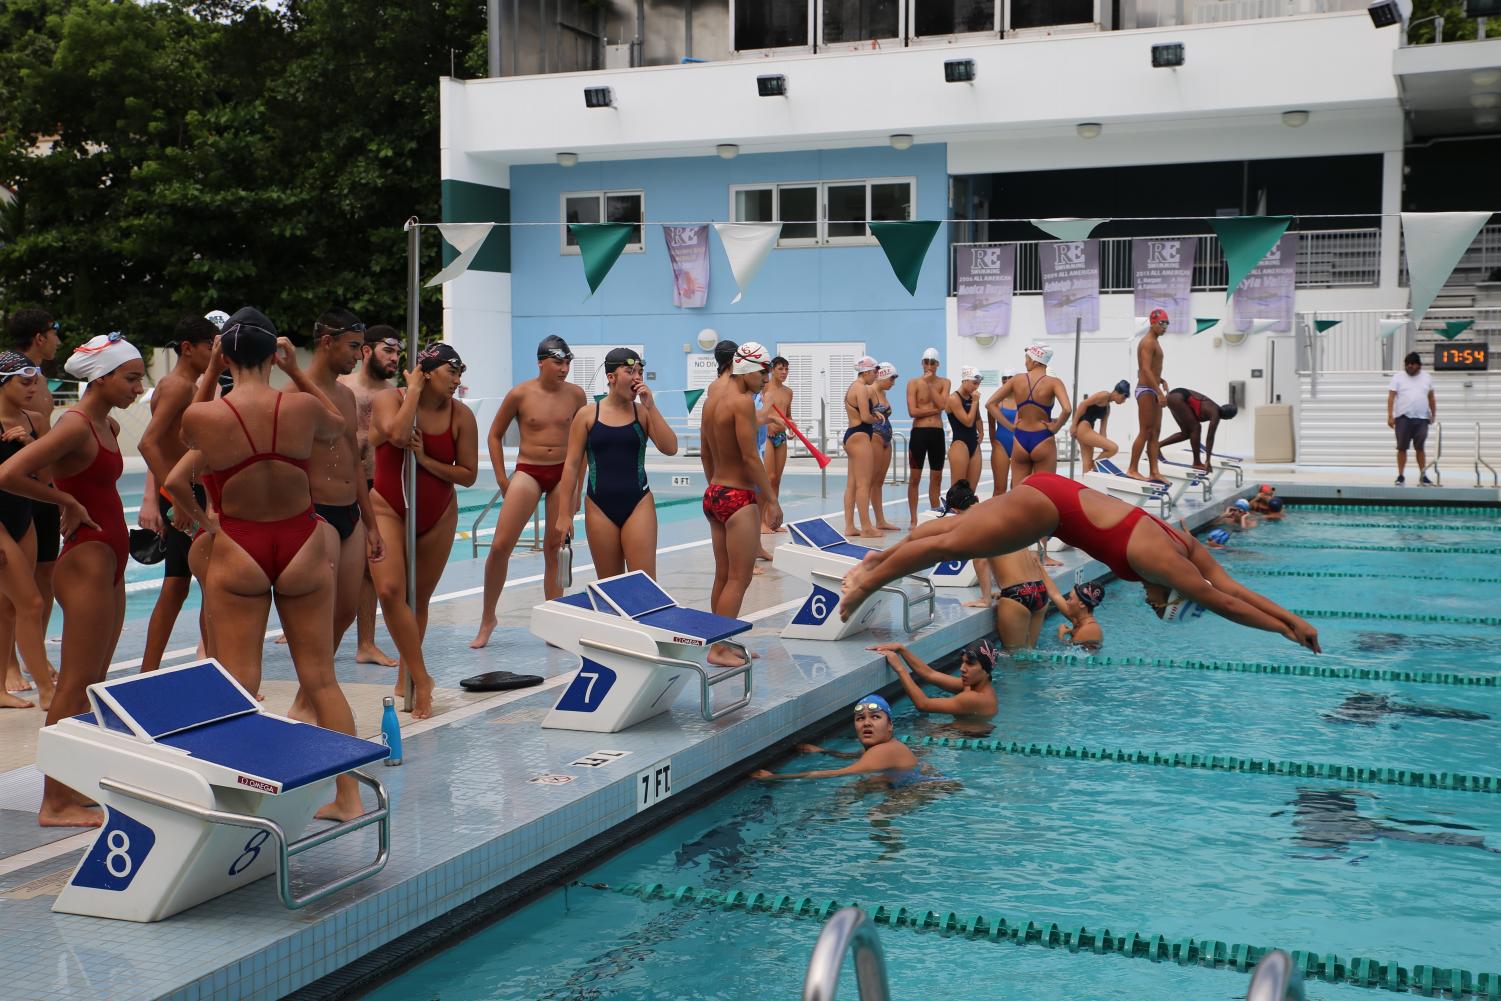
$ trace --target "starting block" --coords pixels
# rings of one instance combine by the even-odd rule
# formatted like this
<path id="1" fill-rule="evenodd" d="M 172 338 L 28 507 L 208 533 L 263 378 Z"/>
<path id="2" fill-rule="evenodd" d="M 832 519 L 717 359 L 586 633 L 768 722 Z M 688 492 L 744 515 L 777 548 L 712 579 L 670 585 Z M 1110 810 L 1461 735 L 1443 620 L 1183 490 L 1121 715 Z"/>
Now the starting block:
<path id="1" fill-rule="evenodd" d="M 1214 469 L 1212 474 L 1217 482 L 1218 475 L 1227 472 L 1233 473 L 1237 489 L 1244 485 L 1244 457 L 1236 455 L 1215 452 L 1210 456 Z M 1176 463 L 1192 467 L 1192 451 L 1190 446 L 1184 444 L 1176 448 Z"/>
<path id="2" fill-rule="evenodd" d="M 1182 463 L 1165 458 L 1159 458 L 1159 470 L 1163 477 L 1171 481 L 1182 481 L 1186 484 L 1185 491 L 1189 489 L 1198 489 L 1202 491 L 1202 499 L 1207 502 L 1211 499 L 1214 486 L 1225 471 L 1223 468 L 1207 472 L 1195 468 L 1189 463 Z"/>
<path id="3" fill-rule="evenodd" d="M 978 586 L 978 574 L 971 560 L 956 560 L 939 563 L 928 575 L 929 582 L 935 587 L 949 587 L 966 588 Z M 919 514 L 918 519 L 919 523 L 933 521 L 945 516 L 941 511 L 926 511 Z"/>
<path id="4" fill-rule="evenodd" d="M 698 676 L 701 714 L 708 721 L 717 720 L 748 705 L 752 696 L 751 655 L 742 644 L 729 639 L 753 628 L 751 623 L 681 606 L 647 574 L 637 571 L 588 583 L 584 591 L 534 606 L 530 627 L 534 635 L 582 658 L 578 671 L 542 724 L 542 727 L 615 733 L 668 710 L 680 691 L 694 675 Z M 729 668 L 706 664 L 707 649 L 716 644 L 728 645 L 743 656 L 746 664 Z M 743 682 L 741 697 L 716 709 L 712 707 L 712 688 L 738 678 Z"/>
<path id="5" fill-rule="evenodd" d="M 1186 491 L 1189 485 L 1188 480 L 1181 480 L 1171 485 L 1130 477 L 1111 460 L 1096 460 L 1094 471 L 1082 474 L 1082 481 L 1088 486 L 1143 507 L 1150 502 L 1159 505 L 1161 517 L 1169 517 L 1169 510 Z"/>
<path id="6" fill-rule="evenodd" d="M 92 684 L 87 691 L 92 710 L 45 727 L 38 737 L 37 766 L 46 775 L 101 803 L 106 819 L 54 905 L 53 911 L 138 921 L 160 920 L 276 872 L 280 898 L 287 908 L 299 908 L 379 872 L 389 859 L 390 803 L 382 783 L 354 769 L 388 757 L 387 746 L 269 714 L 214 660 Z M 299 896 L 290 891 L 290 858 L 370 825 L 378 825 L 379 847 L 373 863 Z M 331 798 L 334 778 L 348 772 L 375 792 L 377 809 L 301 837 L 317 808 Z"/>
<path id="7" fill-rule="evenodd" d="M 774 552 L 773 566 L 809 583 L 810 593 L 781 634 L 784 639 L 839 640 L 865 629 L 890 599 L 900 601 L 903 629 L 909 633 L 932 622 L 936 612 L 934 583 L 925 577 L 911 575 L 904 579 L 921 585 L 924 592 L 914 597 L 893 584 L 882 587 L 847 621 L 841 620 L 837 612 L 845 574 L 873 550 L 850 542 L 823 518 L 812 518 L 787 525 L 792 541 L 778 546 Z M 924 601 L 928 604 L 928 617 L 914 627 L 911 620 L 912 603 Z"/>

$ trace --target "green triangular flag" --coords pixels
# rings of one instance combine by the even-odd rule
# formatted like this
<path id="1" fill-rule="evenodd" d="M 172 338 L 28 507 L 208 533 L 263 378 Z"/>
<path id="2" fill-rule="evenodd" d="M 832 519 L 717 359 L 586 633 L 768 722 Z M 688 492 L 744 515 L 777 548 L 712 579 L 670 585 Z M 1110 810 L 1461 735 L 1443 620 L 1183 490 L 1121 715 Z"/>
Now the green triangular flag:
<path id="1" fill-rule="evenodd" d="M 883 249 L 899 281 L 914 297 L 924 257 L 940 225 L 938 221 L 920 221 L 907 221 L 870 222 L 869 227 Z"/>
<path id="2" fill-rule="evenodd" d="M 591 296 L 609 272 L 629 241 L 635 229 L 634 224 L 622 223 L 587 223 L 583 224 L 569 224 L 568 228 L 577 240 Z"/>
<path id="3" fill-rule="evenodd" d="M 1217 318 L 1205 318 L 1195 317 L 1196 330 L 1194 332 L 1195 336 L 1215 326 L 1221 321 Z"/>
<path id="4" fill-rule="evenodd" d="M 684 390 L 684 398 L 686 411 L 690 413 L 696 404 L 703 395 L 705 390 L 701 388 L 699 389 L 690 389 Z"/>
<path id="5" fill-rule="evenodd" d="M 1339 324 L 1344 321 L 1330 319 L 1320 320 L 1316 319 L 1315 324 L 1316 332 L 1321 333 Z"/>
<path id="6" fill-rule="evenodd" d="M 594 394 L 593 398 L 597 404 L 598 403 L 609 394 L 607 393 L 602 393 L 598 394 Z"/>
<path id="7" fill-rule="evenodd" d="M 1286 231 L 1292 220 L 1292 216 L 1243 216 L 1223 218 L 1212 218 L 1207 220 L 1219 237 L 1229 273 L 1226 300 L 1230 298 L 1244 278 L 1255 268 Z"/>
<path id="8" fill-rule="evenodd" d="M 1439 335 L 1447 339 L 1452 340 L 1471 327 L 1476 322 L 1472 319 L 1467 320 L 1457 320 L 1449 321 L 1444 324 L 1443 328 L 1438 331 Z"/>

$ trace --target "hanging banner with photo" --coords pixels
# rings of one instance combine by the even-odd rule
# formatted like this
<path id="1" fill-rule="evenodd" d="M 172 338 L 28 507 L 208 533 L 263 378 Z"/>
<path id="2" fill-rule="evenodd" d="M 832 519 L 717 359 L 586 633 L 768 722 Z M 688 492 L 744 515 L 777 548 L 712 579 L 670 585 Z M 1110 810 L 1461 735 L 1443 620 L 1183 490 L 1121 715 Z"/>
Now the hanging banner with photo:
<path id="1" fill-rule="evenodd" d="M 662 228 L 666 242 L 674 280 L 673 305 L 679 308 L 701 308 L 707 305 L 709 276 L 708 225 L 664 225 Z"/>
<path id="2" fill-rule="evenodd" d="M 1045 242 L 1038 244 L 1046 332 L 1050 334 L 1074 333 L 1077 319 L 1083 331 L 1098 331 L 1099 325 L 1100 269 L 1099 264 L 1099 240 L 1090 239 L 1077 241 Z"/>
<path id="3" fill-rule="evenodd" d="M 1185 330 L 1190 311 L 1190 297 L 1197 242 L 1196 238 L 1137 238 L 1132 240 L 1132 257 L 1135 315 L 1149 317 L 1152 311 L 1159 308 L 1167 312 L 1174 329 Z"/>
<path id="4" fill-rule="evenodd" d="M 1233 322 L 1237 331 L 1249 331 L 1254 320 L 1277 320 L 1270 329 L 1283 334 L 1292 330 L 1296 279 L 1297 233 L 1282 235 L 1261 260 L 1239 284 L 1234 291 Z"/>
<path id="5" fill-rule="evenodd" d="M 958 334 L 962 337 L 991 336 L 1007 336 L 1009 332 L 1014 284 L 1016 244 L 980 244 L 956 248 L 956 289 Z"/>

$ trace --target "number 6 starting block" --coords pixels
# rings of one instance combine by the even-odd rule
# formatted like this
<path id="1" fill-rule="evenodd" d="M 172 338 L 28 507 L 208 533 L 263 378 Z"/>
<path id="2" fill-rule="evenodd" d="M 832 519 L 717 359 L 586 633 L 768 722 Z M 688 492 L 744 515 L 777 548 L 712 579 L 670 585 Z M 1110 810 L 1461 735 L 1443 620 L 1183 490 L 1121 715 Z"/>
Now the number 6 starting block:
<path id="1" fill-rule="evenodd" d="M 380 782 L 355 770 L 352 776 L 375 791 L 377 809 L 299 838 L 320 805 L 331 799 L 334 777 L 388 756 L 386 746 L 269 714 L 214 660 L 94 684 L 87 689 L 92 710 L 41 729 L 36 764 L 43 773 L 100 802 L 106 819 L 54 906 L 53 911 L 139 921 L 162 919 L 276 872 L 282 903 L 297 909 L 381 871 L 389 855 L 389 798 Z M 298 897 L 290 892 L 290 857 L 371 825 L 378 825 L 379 848 L 373 863 Z"/>
<path id="2" fill-rule="evenodd" d="M 698 681 L 702 717 L 711 722 L 747 706 L 751 698 L 750 654 L 743 645 L 729 638 L 752 629 L 751 623 L 681 606 L 644 572 L 638 571 L 589 583 L 584 591 L 534 606 L 530 627 L 535 636 L 581 657 L 580 668 L 543 723 L 542 727 L 615 733 L 668 710 L 683 687 L 696 674 Z M 733 648 L 745 658 L 744 665 L 727 667 L 706 664 L 707 649 L 717 643 Z M 712 708 L 712 688 L 737 678 L 744 682 L 741 697 L 719 708 Z"/>
<path id="3" fill-rule="evenodd" d="M 900 603 L 903 629 L 909 633 L 930 623 L 935 616 L 936 602 L 933 584 L 928 578 L 912 575 L 904 579 L 922 586 L 924 592 L 914 597 L 895 585 L 880 587 L 848 621 L 841 620 L 837 613 L 844 576 L 873 549 L 851 543 L 823 518 L 813 518 L 789 524 L 787 528 L 793 541 L 778 546 L 773 555 L 773 566 L 810 583 L 810 593 L 781 634 L 786 639 L 840 640 L 867 628 L 876 615 L 893 599 Z M 911 621 L 911 604 L 924 600 L 928 603 L 928 617 L 914 627 Z"/>

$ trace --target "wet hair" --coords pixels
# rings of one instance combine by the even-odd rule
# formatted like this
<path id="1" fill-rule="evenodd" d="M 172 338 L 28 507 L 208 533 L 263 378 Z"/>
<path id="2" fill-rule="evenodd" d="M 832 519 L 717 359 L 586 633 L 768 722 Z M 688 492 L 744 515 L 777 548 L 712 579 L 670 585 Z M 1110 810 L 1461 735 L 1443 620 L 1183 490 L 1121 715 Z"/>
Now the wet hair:
<path id="1" fill-rule="evenodd" d="M 1219 415 L 1221 420 L 1231 420 L 1238 414 L 1238 408 L 1232 404 L 1224 404 L 1219 407 Z"/>
<path id="2" fill-rule="evenodd" d="M 367 328 L 365 332 L 365 344 L 372 347 L 388 339 L 396 339 L 399 343 L 402 339 L 401 334 L 394 328 L 385 324 L 377 324 Z"/>
<path id="3" fill-rule="evenodd" d="M 1421 366 L 1422 363 L 1420 355 L 1416 352 L 1409 352 L 1404 359 L 1404 365 L 1415 364 Z"/>
<path id="4" fill-rule="evenodd" d="M 1123 379 L 1117 382 L 1113 388 L 1113 393 L 1122 396 L 1130 396 L 1130 385 L 1127 380 Z"/>
<path id="5" fill-rule="evenodd" d="M 959 511 L 964 511 L 978 502 L 978 498 L 967 480 L 960 479 L 951 486 L 944 496 L 944 502 L 946 510 Z"/>
<path id="6" fill-rule="evenodd" d="M 263 313 L 252 307 L 244 307 L 231 316 L 225 325 L 221 337 L 221 349 L 226 358 L 237 365 L 247 368 L 254 368 L 263 364 L 276 353 L 278 336 L 275 326 Z"/>
<path id="7" fill-rule="evenodd" d="M 715 345 L 714 352 L 718 374 L 724 374 L 732 365 L 738 345 L 735 341 L 721 340 Z"/>
<path id="8" fill-rule="evenodd" d="M 212 342 L 220 332 L 218 326 L 203 316 L 192 314 L 181 317 L 174 330 L 174 342 L 171 346 L 180 353 L 183 345 L 192 345 Z"/>
<path id="9" fill-rule="evenodd" d="M 53 325 L 53 317 L 47 311 L 37 308 L 21 308 L 11 314 L 7 322 L 7 336 L 13 349 L 21 353 L 30 348 L 36 336 L 44 334 Z"/>
<path id="10" fill-rule="evenodd" d="M 772 358 L 771 367 L 774 368 L 780 366 L 790 367 L 790 362 L 784 357 L 778 355 Z"/>

